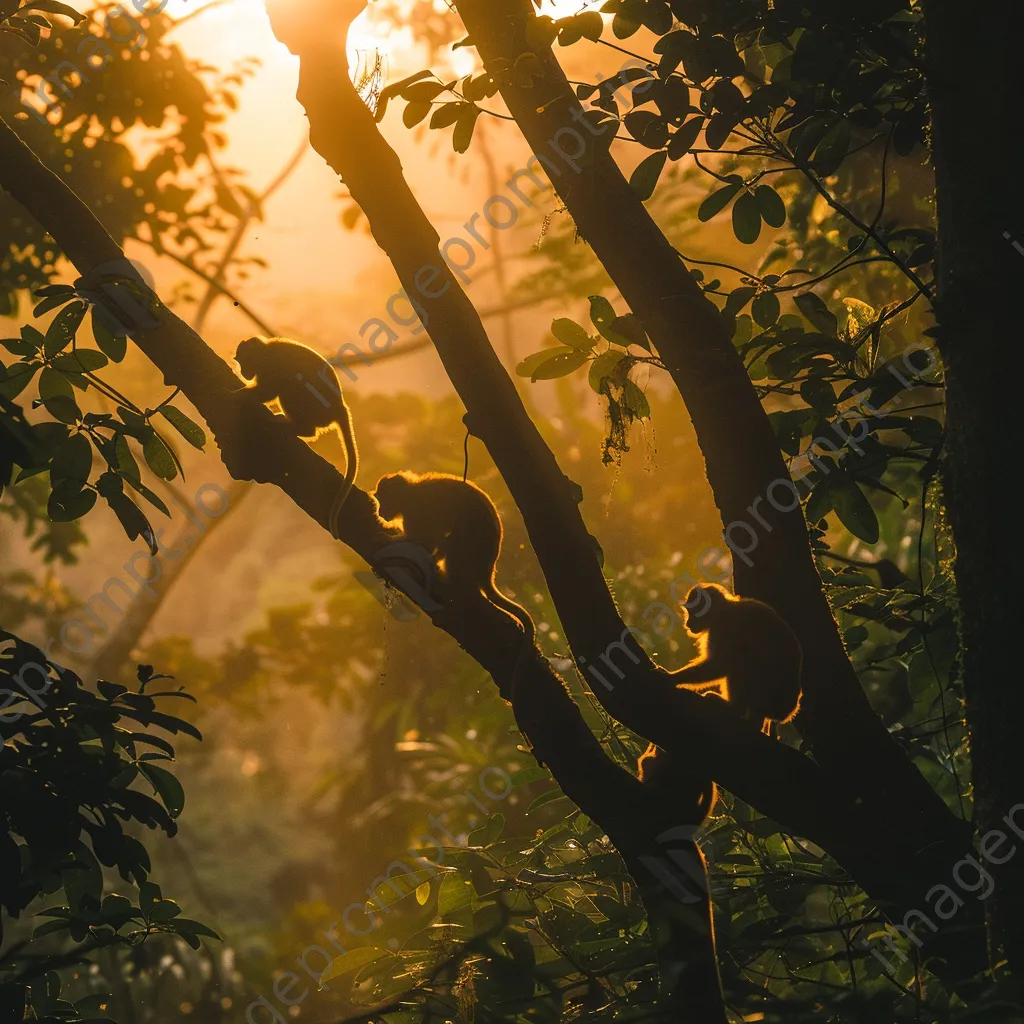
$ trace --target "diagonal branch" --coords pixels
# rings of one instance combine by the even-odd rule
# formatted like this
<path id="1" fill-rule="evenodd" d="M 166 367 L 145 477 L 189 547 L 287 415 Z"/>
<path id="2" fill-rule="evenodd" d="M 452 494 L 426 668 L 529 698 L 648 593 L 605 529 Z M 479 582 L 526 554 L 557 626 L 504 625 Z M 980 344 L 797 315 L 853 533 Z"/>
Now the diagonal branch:
<path id="1" fill-rule="evenodd" d="M 234 299 L 223 287 L 226 273 L 253 220 L 262 216 L 263 205 L 287 180 L 297 167 L 309 148 L 307 139 L 303 139 L 287 163 L 259 195 L 252 198 L 240 214 L 231 236 L 227 241 L 221 256 L 211 274 L 206 278 L 208 287 L 195 315 L 194 322 L 197 331 L 202 331 L 206 318 L 218 296 L 222 294 Z M 211 159 L 211 166 L 224 188 L 232 191 L 216 163 Z M 276 333 L 261 325 L 261 330 L 272 337 Z"/>
<path id="2" fill-rule="evenodd" d="M 310 143 L 342 178 L 368 219 L 373 236 L 390 259 L 405 290 L 421 310 L 421 318 L 466 409 L 469 430 L 483 440 L 519 508 L 567 634 L 582 648 L 604 650 L 622 635 L 624 628 L 596 555 L 598 549 L 583 520 L 570 483 L 523 406 L 514 385 L 493 348 L 478 313 L 439 251 L 440 238 L 405 181 L 399 158 L 380 133 L 371 114 L 348 77 L 343 35 L 327 32 L 313 19 L 295 29 L 272 12 L 274 31 L 301 59 L 298 95 L 310 122 Z M 344 19 L 334 14 L 332 21 L 337 26 Z"/>
<path id="3" fill-rule="evenodd" d="M 280 422 L 281 418 L 245 397 L 233 370 L 187 325 L 161 303 L 156 310 L 160 326 L 132 337 L 142 352 L 160 369 L 168 386 L 179 387 L 210 426 L 229 471 L 237 478 L 274 483 L 325 530 L 329 529 L 330 507 L 344 477 Z M 842 808 L 812 780 L 817 768 L 810 760 L 751 731 L 735 714 L 712 714 L 711 701 L 683 693 L 668 724 L 679 730 L 679 741 L 707 749 L 709 772 L 740 796 L 800 834 L 824 844 L 833 842 L 846 827 Z M 472 599 L 434 614 L 433 622 L 451 635 L 506 691 L 516 680 L 528 688 L 521 707 L 523 732 L 535 740 L 540 756 L 564 768 L 567 793 L 582 804 L 599 805 L 602 789 L 588 780 L 590 773 L 573 767 L 572 747 L 598 753 L 601 749 L 556 673 L 536 649 L 517 671 L 522 635 L 516 621 L 488 601 Z M 0 186 L 42 224 L 82 275 L 124 257 L 122 251 L 88 207 L 26 147 L 6 122 L 0 117 Z M 342 541 L 372 564 L 374 552 L 394 540 L 376 514 L 376 503 L 366 492 L 354 487 L 338 521 Z M 746 778 L 732 754 L 752 743 L 762 745 L 760 770 Z M 572 723 L 573 736 L 553 728 L 555 708 L 562 723 Z M 794 770 L 804 777 L 805 785 L 790 787 Z"/>
<path id="4" fill-rule="evenodd" d="M 640 317 L 688 408 L 706 464 L 707 474 L 724 524 L 745 523 L 756 535 L 756 552 L 751 559 L 735 558 L 736 591 L 772 603 L 797 632 L 804 647 L 809 682 L 800 725 L 814 741 L 826 739 L 835 716 L 875 719 L 847 658 L 812 557 L 801 511 L 780 512 L 767 500 L 773 485 L 791 480 L 772 428 L 716 307 L 706 297 L 611 157 L 605 139 L 596 133 L 551 49 L 531 45 L 530 25 L 537 20 L 530 0 L 458 0 L 456 5 L 486 68 L 495 76 L 501 95 L 582 234 L 633 312 Z M 528 65 L 529 75 L 502 74 L 502 69 Z M 744 532 L 736 546 L 752 546 Z M 819 689 L 815 680 L 830 680 Z"/>
<path id="5" fill-rule="evenodd" d="M 586 530 L 555 460 L 526 414 L 468 298 L 438 252 L 439 238 L 409 189 L 399 163 L 349 80 L 337 29 L 346 19 L 335 13 L 330 34 L 317 22 L 274 23 L 275 32 L 301 59 L 298 95 L 310 120 L 310 143 L 341 176 L 366 215 L 375 239 L 389 257 L 408 295 L 414 296 L 444 366 L 466 406 L 471 430 L 483 439 L 520 509 L 574 654 L 622 649 L 635 663 L 623 685 L 597 693 L 614 716 L 667 750 L 694 756 L 715 780 L 778 821 L 799 819 L 797 834 L 810 835 L 845 865 L 874 898 L 905 910 L 918 905 L 929 881 L 942 878 L 962 851 L 965 834 L 873 714 L 847 658 L 809 550 L 802 515 L 771 516 L 756 568 L 743 577 L 786 611 L 802 634 L 817 705 L 815 759 L 744 727 L 730 705 L 676 690 L 625 631 L 588 545 Z M 721 508 L 745 513 L 757 487 L 789 479 L 771 428 L 716 312 L 699 291 L 612 162 L 594 154 L 587 177 L 566 185 L 564 199 L 570 208 L 581 202 L 587 221 L 582 233 L 620 274 L 619 289 L 646 321 L 691 408 Z M 580 751 L 597 744 L 555 675 L 534 665 L 509 674 L 515 659 L 492 674 L 512 703 L 520 726 L 573 800 L 584 804 L 594 781 L 580 772 Z M 480 48 L 488 30 L 506 42 L 517 26 L 500 17 L 488 26 L 482 0 L 463 0 L 480 11 L 470 33 Z M 559 106 L 537 90 L 532 91 L 520 89 L 517 116 L 528 122 Z M 879 857 L 872 838 L 881 829 L 893 833 L 912 816 L 888 862 Z M 596 798 L 605 816 L 618 813 L 618 802 Z M 653 255 L 637 245 L 634 233 L 652 244 Z M 498 0 L 502 14 L 520 0 Z"/>
<path id="6" fill-rule="evenodd" d="M 449 376 L 466 405 L 473 432 L 482 437 L 522 513 L 573 650 L 606 651 L 614 645 L 629 651 L 630 634 L 624 630 L 589 544 L 590 539 L 558 465 L 525 412 L 469 300 L 438 252 L 439 237 L 409 189 L 399 162 L 349 80 L 337 45 L 321 30 L 284 32 L 275 20 L 274 29 L 301 59 L 298 95 L 309 117 L 311 144 L 341 176 L 366 215 L 375 239 L 391 260 L 408 294 L 416 296 L 426 325 Z M 667 750 L 698 750 L 714 779 L 777 820 L 800 818 L 797 834 L 812 832 L 839 856 L 858 864 L 862 877 L 875 878 L 850 819 L 864 816 L 866 782 L 844 798 L 809 757 L 744 727 L 731 707 L 678 690 L 652 667 L 646 654 L 636 654 L 626 683 L 600 695 L 613 715 Z M 559 781 L 574 800 L 582 797 L 572 786 L 588 787 L 578 776 L 573 752 L 596 742 L 580 719 L 570 735 L 551 736 L 545 721 L 575 722 L 567 706 L 557 714 L 554 709 L 570 699 L 559 684 L 510 692 L 507 667 L 495 674 L 541 760 L 560 762 Z M 773 458 L 780 457 L 773 438 Z"/>
<path id="7" fill-rule="evenodd" d="M 536 14 L 531 0 L 456 0 L 456 6 L 487 69 L 493 74 L 505 102 L 578 227 L 631 309 L 640 317 L 687 406 L 705 459 L 708 478 L 724 523 L 740 532 L 737 546 L 748 553 L 734 559 L 736 591 L 771 603 L 797 632 L 804 650 L 804 703 L 796 723 L 821 763 L 833 773 L 837 783 L 858 791 L 858 799 L 885 801 L 895 779 L 909 798 L 923 830 L 947 835 L 952 824 L 947 808 L 887 732 L 870 705 L 848 657 L 811 552 L 801 506 L 792 507 L 793 484 L 768 419 L 719 314 L 699 288 L 614 161 L 585 113 L 550 47 L 534 46 Z M 601 687 L 595 693 L 621 721 L 626 697 L 613 707 Z M 591 659 L 592 649 L 580 646 L 567 628 L 574 653 Z M 847 766 L 856 759 L 865 769 L 851 776 Z M 508 73 L 515 67 L 529 68 L 529 74 Z M 879 811 L 893 816 L 891 801 Z"/>

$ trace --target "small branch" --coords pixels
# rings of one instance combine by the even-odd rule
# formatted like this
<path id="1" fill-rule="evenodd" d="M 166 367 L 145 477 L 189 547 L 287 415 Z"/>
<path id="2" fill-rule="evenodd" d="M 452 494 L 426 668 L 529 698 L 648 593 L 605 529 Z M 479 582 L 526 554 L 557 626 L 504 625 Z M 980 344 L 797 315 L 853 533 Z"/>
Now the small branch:
<path id="1" fill-rule="evenodd" d="M 253 322 L 265 336 L 276 336 L 273 328 L 260 317 L 240 298 L 229 289 L 211 276 L 198 268 L 188 259 L 180 256 L 166 249 L 158 247 L 152 243 L 138 237 L 134 239 L 151 247 L 158 255 L 167 256 L 204 281 L 213 289 L 222 294 L 233 302 L 235 306 Z"/>
<path id="2" fill-rule="evenodd" d="M 228 294 L 224 288 L 226 271 L 245 236 L 252 221 L 260 214 L 263 205 L 284 183 L 297 167 L 308 150 L 308 139 L 303 139 L 293 155 L 278 174 L 257 198 L 250 201 L 244 213 L 239 217 L 234 230 L 215 269 L 208 282 L 208 289 L 199 305 L 194 320 L 195 330 L 201 332 L 208 314 L 219 294 Z M 211 156 L 210 162 L 215 174 L 219 177 L 224 187 L 230 189 Z M 278 333 L 261 328 L 268 336 L 277 336 Z"/>

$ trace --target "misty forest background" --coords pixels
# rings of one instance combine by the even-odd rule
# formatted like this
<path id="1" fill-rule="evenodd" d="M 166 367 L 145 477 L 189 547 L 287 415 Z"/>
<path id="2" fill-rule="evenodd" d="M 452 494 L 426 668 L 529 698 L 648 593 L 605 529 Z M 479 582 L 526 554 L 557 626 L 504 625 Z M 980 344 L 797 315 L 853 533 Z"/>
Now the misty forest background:
<path id="1" fill-rule="evenodd" d="M 1018 469 L 1013 301 L 1024 266 L 1018 135 L 996 110 L 1013 88 L 1009 3 L 952 16 L 933 1 L 612 0 L 598 4 L 417 0 L 271 5 L 231 0 L 135 15 L 143 35 L 112 43 L 101 26 L 113 8 L 0 0 L 0 521 L 0 670 L 5 688 L 51 638 L 52 692 L 45 707 L 15 704 L 0 763 L 0 1007 L 6 1020 L 249 1021 L 1008 1021 L 1022 1019 L 1024 858 L 988 858 L 986 839 L 1024 794 L 1015 670 L 1018 562 L 1007 495 Z M 361 451 L 360 489 L 401 468 L 462 474 L 469 408 L 469 476 L 495 499 L 507 530 L 497 581 L 534 616 L 543 658 L 515 677 L 516 626 L 466 610 L 438 623 L 374 579 L 366 560 L 381 542 L 361 491 L 336 543 L 322 527 L 345 456 L 332 439 L 285 451 L 309 486 L 286 482 L 258 415 L 247 426 L 216 367 L 250 334 L 293 336 L 330 357 L 378 316 L 396 333 L 387 351 L 341 375 Z M 736 562 L 736 590 L 783 608 L 808 652 L 804 711 L 772 740 L 703 707 L 633 706 L 649 662 L 609 697 L 574 668 L 572 656 L 616 642 L 625 623 L 646 630 L 656 664 L 678 669 L 694 649 L 671 609 L 692 578 L 730 578 L 722 526 L 741 517 L 755 526 L 750 566 Z M 717 936 L 709 969 L 697 911 L 641 879 L 631 838 L 671 822 L 642 802 L 630 775 L 648 740 L 696 752 L 722 797 L 701 833 Z M 438 243 L 458 234 L 493 194 L 514 200 L 516 224 L 482 230 L 462 300 L 429 308 L 430 334 L 389 317 L 388 302 Z M 440 873 L 422 870 L 378 887 L 379 926 L 330 967 L 320 990 L 305 973 L 284 1000 L 281 974 L 392 866 L 437 830 L 438 817 L 458 840 Z M 119 253 L 133 258 L 173 317 L 137 344 L 102 325 L 77 279 Z M 580 172 L 521 179 L 524 202 L 505 183 L 566 124 L 586 141 Z M 103 69 L 67 76 L 45 117 L 35 87 L 90 36 L 113 48 Z M 745 509 L 789 468 L 801 480 L 802 509 L 764 531 Z M 896 931 L 941 883 L 959 906 L 939 928 Z M 158 529 L 161 577 L 143 588 L 128 567 Z M 855 442 L 833 428 L 862 397 L 875 409 Z M 553 488 L 548 449 L 573 490 Z M 69 632 L 93 610 L 103 625 Z"/>

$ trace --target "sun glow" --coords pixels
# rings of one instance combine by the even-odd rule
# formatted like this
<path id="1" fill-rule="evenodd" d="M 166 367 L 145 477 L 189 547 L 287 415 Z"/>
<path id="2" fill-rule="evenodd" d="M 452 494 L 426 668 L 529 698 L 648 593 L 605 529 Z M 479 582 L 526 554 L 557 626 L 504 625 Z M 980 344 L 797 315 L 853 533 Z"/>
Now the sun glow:
<path id="1" fill-rule="evenodd" d="M 578 0 L 543 0 L 537 13 L 557 18 L 561 18 L 591 10 L 599 9 L 599 0 L 592 0 L 582 3 Z"/>
<path id="2" fill-rule="evenodd" d="M 179 16 L 201 28 L 205 44 L 215 43 L 215 48 L 233 56 L 240 52 L 265 53 L 268 41 L 268 20 L 264 0 L 232 0 L 228 3 L 222 3 L 217 0 L 206 0 L 198 4 L 191 3 Z M 397 51 L 412 47 L 412 36 L 410 30 L 388 31 L 384 26 L 373 24 L 372 7 L 368 7 L 349 27 L 347 46 L 354 65 L 355 54 L 361 51 L 376 51 L 389 58 Z M 173 16 L 179 14 L 173 0 L 168 12 Z M 271 43 L 278 48 L 283 45 Z"/>

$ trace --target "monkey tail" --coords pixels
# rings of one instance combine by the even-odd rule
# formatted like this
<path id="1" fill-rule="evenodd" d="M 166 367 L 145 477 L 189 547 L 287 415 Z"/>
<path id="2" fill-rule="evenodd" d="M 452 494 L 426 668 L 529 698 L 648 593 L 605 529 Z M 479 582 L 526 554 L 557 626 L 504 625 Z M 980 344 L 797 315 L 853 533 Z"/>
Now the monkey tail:
<path id="1" fill-rule="evenodd" d="M 339 528 L 338 523 L 341 511 L 352 490 L 358 470 L 358 452 L 351 421 L 344 425 L 335 424 L 335 428 L 338 432 L 344 444 L 346 452 L 346 473 L 344 482 L 335 497 L 330 514 L 329 523 L 330 532 L 335 539 L 339 539 Z"/>
<path id="2" fill-rule="evenodd" d="M 488 599 L 518 620 L 524 631 L 523 640 L 519 650 L 513 670 L 511 683 L 507 695 L 503 691 L 502 696 L 511 702 L 515 694 L 519 675 L 524 659 L 529 651 L 535 645 L 536 635 L 536 626 L 526 609 L 501 593 L 493 583 L 487 593 Z"/>
<path id="3" fill-rule="evenodd" d="M 535 643 L 536 635 L 536 626 L 526 609 L 501 593 L 496 587 L 492 586 L 487 596 L 491 602 L 497 605 L 516 619 L 524 629 L 524 646 L 531 646 Z"/>

